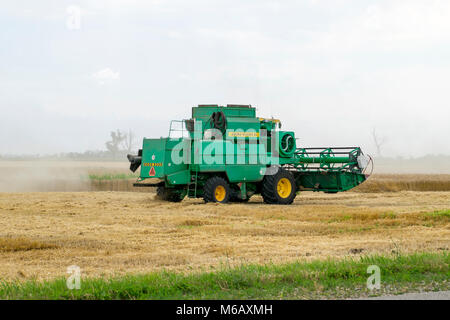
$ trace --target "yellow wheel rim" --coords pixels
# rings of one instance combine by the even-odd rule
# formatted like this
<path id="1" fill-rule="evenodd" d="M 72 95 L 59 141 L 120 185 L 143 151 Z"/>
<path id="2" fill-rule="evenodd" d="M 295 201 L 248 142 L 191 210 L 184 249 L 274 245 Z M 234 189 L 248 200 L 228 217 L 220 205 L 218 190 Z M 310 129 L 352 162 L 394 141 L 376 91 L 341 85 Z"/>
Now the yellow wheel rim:
<path id="1" fill-rule="evenodd" d="M 224 200 L 226 195 L 226 190 L 224 186 L 220 185 L 216 187 L 215 192 L 215 197 L 218 202 L 220 202 Z"/>
<path id="2" fill-rule="evenodd" d="M 277 190 L 278 194 L 281 198 L 285 198 L 289 197 L 292 191 L 292 186 L 290 180 L 286 178 L 283 178 L 279 180 L 277 184 Z"/>

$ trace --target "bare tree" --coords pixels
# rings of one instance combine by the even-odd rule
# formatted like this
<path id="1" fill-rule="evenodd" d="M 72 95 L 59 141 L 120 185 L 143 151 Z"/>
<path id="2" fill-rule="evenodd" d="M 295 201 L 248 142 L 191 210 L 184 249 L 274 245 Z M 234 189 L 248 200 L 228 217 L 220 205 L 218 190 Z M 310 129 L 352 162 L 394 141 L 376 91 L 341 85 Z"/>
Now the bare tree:
<path id="1" fill-rule="evenodd" d="M 119 130 L 115 130 L 117 131 L 113 131 L 110 133 L 111 137 L 111 141 L 107 141 L 106 143 L 106 147 L 111 153 L 114 158 L 116 157 L 120 150 L 120 147 L 123 142 L 127 139 L 127 134 L 123 133 Z"/>
<path id="2" fill-rule="evenodd" d="M 125 138 L 122 143 L 122 146 L 124 150 L 128 153 L 129 153 L 133 150 L 136 145 L 135 136 L 134 132 L 131 130 L 130 129 L 126 135 L 125 133 Z"/>
<path id="3" fill-rule="evenodd" d="M 383 136 L 383 137 L 378 136 L 375 128 L 373 128 L 372 133 L 372 137 L 377 150 L 377 156 L 380 157 L 381 157 L 382 153 L 382 146 L 387 142 L 387 138 Z"/>

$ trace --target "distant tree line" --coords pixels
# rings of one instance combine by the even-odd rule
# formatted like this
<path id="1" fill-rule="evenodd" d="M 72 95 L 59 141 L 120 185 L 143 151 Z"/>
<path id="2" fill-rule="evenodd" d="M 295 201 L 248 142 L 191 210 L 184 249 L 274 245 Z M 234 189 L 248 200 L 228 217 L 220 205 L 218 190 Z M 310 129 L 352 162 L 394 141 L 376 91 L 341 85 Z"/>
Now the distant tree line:
<path id="1" fill-rule="evenodd" d="M 36 159 L 45 160 L 45 159 L 52 160 L 92 160 L 127 161 L 126 155 L 130 153 L 137 153 L 137 147 L 136 138 L 134 132 L 130 130 L 126 132 L 120 130 L 110 131 L 110 140 L 106 141 L 105 144 L 106 150 L 90 150 L 83 152 L 70 152 L 51 154 L 15 155 L 0 155 L 0 160 L 38 160 Z"/>

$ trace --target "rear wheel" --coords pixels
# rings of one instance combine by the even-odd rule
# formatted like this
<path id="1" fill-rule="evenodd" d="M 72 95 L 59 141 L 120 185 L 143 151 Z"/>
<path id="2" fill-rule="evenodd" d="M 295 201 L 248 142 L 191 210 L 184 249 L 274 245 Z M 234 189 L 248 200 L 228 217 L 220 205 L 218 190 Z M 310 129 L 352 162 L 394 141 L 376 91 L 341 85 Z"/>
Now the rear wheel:
<path id="1" fill-rule="evenodd" d="M 209 178 L 206 182 L 204 186 L 204 198 L 205 202 L 212 202 L 227 203 L 230 199 L 231 194 L 231 190 L 229 185 L 226 180 L 220 177 L 214 176 L 216 177 Z"/>
<path id="2" fill-rule="evenodd" d="M 185 194 L 184 190 L 180 190 L 167 188 L 163 186 L 159 186 L 161 187 L 157 187 L 156 194 L 157 192 L 157 198 L 161 200 L 172 202 L 179 202 L 183 200 L 185 196 Z"/>
<path id="3" fill-rule="evenodd" d="M 262 184 L 262 189 L 261 193 L 265 203 L 272 204 L 291 204 L 294 200 L 296 196 L 296 185 L 295 180 L 292 173 L 288 171 L 283 169 L 279 169 L 277 173 L 273 175 L 268 175 L 264 177 Z"/>

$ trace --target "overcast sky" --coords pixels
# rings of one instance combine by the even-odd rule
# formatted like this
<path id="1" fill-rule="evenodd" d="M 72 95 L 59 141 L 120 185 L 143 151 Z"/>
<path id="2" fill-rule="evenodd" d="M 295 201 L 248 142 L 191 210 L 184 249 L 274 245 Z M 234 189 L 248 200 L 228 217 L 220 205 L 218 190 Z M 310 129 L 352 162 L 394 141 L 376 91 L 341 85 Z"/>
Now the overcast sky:
<path id="1" fill-rule="evenodd" d="M 260 116 L 281 118 L 284 130 L 295 130 L 300 146 L 335 146 L 360 145 L 368 152 L 375 152 L 371 134 L 373 128 L 388 140 L 382 150 L 386 156 L 418 156 L 434 153 L 450 154 L 450 0 L 416 0 L 306 0 L 302 1 L 226 0 L 102 0 L 68 1 L 58 0 L 22 1 L 2 1 L 0 13 L 0 154 L 48 153 L 102 149 L 113 129 L 134 130 L 138 138 L 167 136 L 170 119 L 190 118 L 191 106 L 198 104 L 253 104 Z"/>

